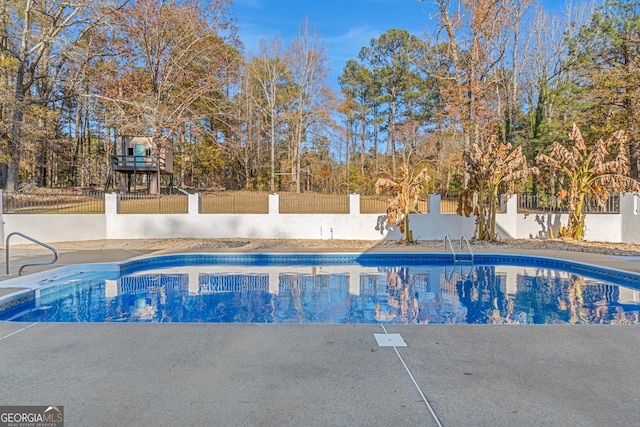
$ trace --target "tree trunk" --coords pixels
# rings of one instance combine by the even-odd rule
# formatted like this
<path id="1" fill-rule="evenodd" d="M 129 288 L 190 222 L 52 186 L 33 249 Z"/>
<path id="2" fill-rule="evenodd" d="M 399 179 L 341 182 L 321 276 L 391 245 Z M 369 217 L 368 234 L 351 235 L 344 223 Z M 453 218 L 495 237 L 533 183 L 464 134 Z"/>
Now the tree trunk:
<path id="1" fill-rule="evenodd" d="M 276 142 L 275 129 L 276 124 L 275 121 L 275 116 L 276 112 L 274 107 L 271 109 L 270 126 L 271 157 L 270 189 L 271 193 L 275 192 L 275 140 Z"/>
<path id="2" fill-rule="evenodd" d="M 572 205 L 576 207 L 574 211 L 569 213 L 569 218 L 568 222 L 567 231 L 570 237 L 576 240 L 582 240 L 584 236 L 584 225 L 586 217 L 584 213 L 583 214 L 585 199 L 585 193 L 581 193 L 574 197 Z"/>
<path id="3" fill-rule="evenodd" d="M 365 156 L 366 126 L 366 121 L 363 113 L 363 115 L 361 125 L 361 163 L 360 165 L 361 179 L 364 179 L 365 165 Z"/>
<path id="4" fill-rule="evenodd" d="M 629 160 L 630 174 L 631 178 L 636 180 L 640 180 L 640 174 L 638 166 L 638 153 L 637 142 L 636 138 L 631 138 L 629 142 Z"/>
<path id="5" fill-rule="evenodd" d="M 17 191 L 19 179 L 19 167 L 21 152 L 22 129 L 24 114 L 24 107 L 25 89 L 22 83 L 24 74 L 24 66 L 21 64 L 18 68 L 18 72 L 16 77 L 15 100 L 14 110 L 12 115 L 10 140 L 7 149 L 8 158 L 7 177 L 5 188 L 6 193 L 11 194 Z"/>
<path id="6" fill-rule="evenodd" d="M 388 136 L 387 138 L 390 144 L 392 164 L 392 173 L 395 178 L 397 171 L 396 158 L 395 135 L 394 136 L 395 126 L 396 104 L 395 99 L 391 103 L 391 108 L 389 120 Z"/>

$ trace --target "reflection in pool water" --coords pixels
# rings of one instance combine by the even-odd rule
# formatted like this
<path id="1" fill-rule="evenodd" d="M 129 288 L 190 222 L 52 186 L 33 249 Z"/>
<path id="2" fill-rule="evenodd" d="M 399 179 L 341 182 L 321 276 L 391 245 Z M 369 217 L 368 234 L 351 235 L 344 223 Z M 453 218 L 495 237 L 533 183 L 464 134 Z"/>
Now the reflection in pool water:
<path id="1" fill-rule="evenodd" d="M 375 267 L 347 265 L 326 266 L 268 266 L 258 267 L 208 266 L 174 267 L 136 273 L 113 279 L 100 278 L 70 282 L 30 303 L 0 314 L 0 319 L 51 322 L 222 322 L 245 323 L 338 323 L 448 324 L 573 324 L 582 323 L 637 324 L 640 307 L 638 290 L 555 270 L 531 267 L 480 265 Z"/>

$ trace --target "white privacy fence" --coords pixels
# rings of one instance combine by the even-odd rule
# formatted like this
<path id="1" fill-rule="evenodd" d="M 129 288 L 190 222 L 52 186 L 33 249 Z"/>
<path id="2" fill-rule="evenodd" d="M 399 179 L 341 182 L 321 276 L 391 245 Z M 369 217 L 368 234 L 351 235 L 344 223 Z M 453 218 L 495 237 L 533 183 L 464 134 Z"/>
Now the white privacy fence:
<path id="1" fill-rule="evenodd" d="M 119 207 L 120 199 L 117 194 L 105 194 L 103 214 L 1 214 L 2 228 L 0 233 L 3 243 L 6 236 L 15 230 L 45 242 L 115 239 L 192 238 L 327 239 L 354 240 L 397 240 L 404 237 L 397 227 L 387 224 L 386 215 L 360 213 L 360 195 L 349 195 L 347 213 L 307 214 L 281 213 L 279 194 L 268 194 L 268 208 L 265 213 L 243 214 L 203 213 L 202 198 L 197 194 L 188 196 L 185 213 L 157 214 L 122 213 Z M 631 194 L 621 194 L 618 213 L 596 213 L 587 215 L 585 240 L 630 243 L 640 243 L 640 219 L 638 213 L 638 196 Z M 514 196 L 503 204 L 502 213 L 497 214 L 497 231 L 502 238 L 537 239 L 548 238 L 550 227 L 557 236 L 558 224 L 566 224 L 568 215 L 559 213 L 518 213 L 518 196 Z M 442 240 L 444 234 L 456 239 L 463 235 L 473 237 L 475 229 L 475 217 L 462 217 L 455 214 L 440 212 L 440 195 L 429 195 L 429 213 L 411 214 L 410 225 L 415 240 Z"/>

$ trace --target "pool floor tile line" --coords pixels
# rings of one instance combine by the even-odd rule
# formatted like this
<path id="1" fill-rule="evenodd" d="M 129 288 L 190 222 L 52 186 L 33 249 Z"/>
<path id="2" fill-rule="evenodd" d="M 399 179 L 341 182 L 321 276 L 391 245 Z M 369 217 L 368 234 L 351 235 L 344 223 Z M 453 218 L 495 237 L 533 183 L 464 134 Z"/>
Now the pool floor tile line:
<path id="1" fill-rule="evenodd" d="M 19 333 L 28 329 L 40 323 L 41 322 L 35 322 L 31 324 L 20 329 L 2 337 L 0 337 L 0 341 L 1 341 Z"/>
<path id="2" fill-rule="evenodd" d="M 397 347 L 407 347 L 406 343 L 400 334 L 389 334 L 383 324 L 380 324 L 385 334 L 373 334 L 380 347 L 392 347 L 404 368 L 418 392 L 420 396 L 438 427 L 442 427 L 442 423 L 438 417 L 423 391 L 399 352 Z M 392 345 L 395 343 L 400 345 Z M 386 339 L 385 336 L 389 336 Z"/>

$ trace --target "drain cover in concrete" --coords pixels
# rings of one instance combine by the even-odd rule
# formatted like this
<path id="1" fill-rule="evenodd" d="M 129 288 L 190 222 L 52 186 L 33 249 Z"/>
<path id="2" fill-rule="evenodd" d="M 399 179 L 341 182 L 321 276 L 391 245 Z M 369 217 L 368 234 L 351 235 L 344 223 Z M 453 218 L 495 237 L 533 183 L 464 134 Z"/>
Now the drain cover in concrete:
<path id="1" fill-rule="evenodd" d="M 403 347 L 408 346 L 403 339 L 400 334 L 374 334 L 375 339 L 380 347 Z"/>

